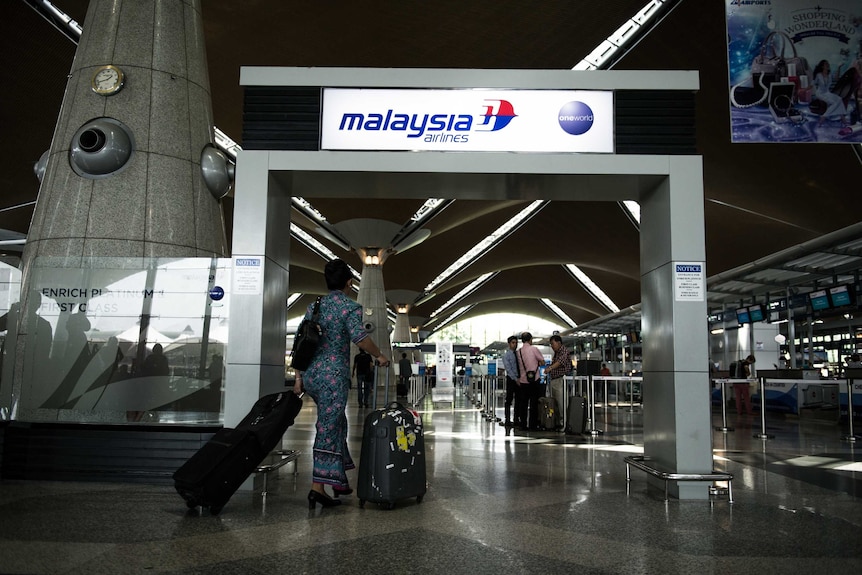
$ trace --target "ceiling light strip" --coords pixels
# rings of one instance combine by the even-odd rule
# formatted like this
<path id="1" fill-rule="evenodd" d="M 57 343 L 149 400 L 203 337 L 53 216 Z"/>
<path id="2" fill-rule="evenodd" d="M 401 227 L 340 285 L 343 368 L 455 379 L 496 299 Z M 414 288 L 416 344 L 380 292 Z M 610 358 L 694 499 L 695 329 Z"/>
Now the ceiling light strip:
<path id="1" fill-rule="evenodd" d="M 500 272 L 495 271 L 493 272 L 489 272 L 480 276 L 461 290 L 436 310 L 430 314 L 431 319 L 435 317 L 444 310 L 450 307 L 477 289 L 486 282 L 499 273 Z"/>
<path id="2" fill-rule="evenodd" d="M 428 293 L 448 279 L 456 273 L 461 271 L 484 255 L 527 221 L 533 215 L 550 202 L 546 200 L 535 200 L 515 216 L 473 247 L 447 268 L 424 288 L 424 292 Z"/>
<path id="3" fill-rule="evenodd" d="M 582 285 L 595 299 L 609 310 L 615 313 L 620 311 L 619 307 L 577 266 L 573 264 L 565 264 L 564 266 Z"/>
<path id="4" fill-rule="evenodd" d="M 471 304 L 460 308 L 454 312 L 439 324 L 435 329 L 431 331 L 430 335 L 444 328 L 466 312 L 474 307 L 475 304 Z M 431 320 L 425 324 L 425 328 L 429 324 L 434 322 L 436 320 Z"/>
<path id="5" fill-rule="evenodd" d="M 568 328 L 576 328 L 578 324 L 573 320 L 560 308 L 553 302 L 547 298 L 541 298 L 541 302 L 549 309 L 560 319 L 570 327 Z"/>
<path id="6" fill-rule="evenodd" d="M 631 18 L 627 20 L 616 30 L 602 42 L 589 54 L 574 66 L 572 70 L 586 70 L 609 69 L 624 55 L 623 50 L 628 51 L 658 22 L 658 16 L 663 13 L 662 9 L 675 3 L 670 0 L 651 0 Z"/>
<path id="7" fill-rule="evenodd" d="M 338 258 L 333 252 L 295 223 L 291 221 L 290 228 L 291 235 L 302 243 L 318 256 L 325 260 L 330 261 Z M 353 276 L 359 281 L 361 281 L 361 274 L 349 265 L 348 266 Z"/>
<path id="8" fill-rule="evenodd" d="M 25 0 L 26 3 L 75 44 L 79 43 L 82 33 L 82 29 L 81 25 L 67 14 L 50 2 L 46 0 Z"/>

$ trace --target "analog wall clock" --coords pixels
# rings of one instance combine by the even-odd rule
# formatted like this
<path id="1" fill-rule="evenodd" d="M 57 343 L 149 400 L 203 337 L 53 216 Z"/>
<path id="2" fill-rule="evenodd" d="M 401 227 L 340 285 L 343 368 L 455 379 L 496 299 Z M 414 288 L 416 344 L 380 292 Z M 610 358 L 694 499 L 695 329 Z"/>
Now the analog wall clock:
<path id="1" fill-rule="evenodd" d="M 93 75 L 91 83 L 92 89 L 95 93 L 106 96 L 115 94 L 121 90 L 124 84 L 124 73 L 118 67 L 111 65 L 106 65 L 98 68 Z"/>

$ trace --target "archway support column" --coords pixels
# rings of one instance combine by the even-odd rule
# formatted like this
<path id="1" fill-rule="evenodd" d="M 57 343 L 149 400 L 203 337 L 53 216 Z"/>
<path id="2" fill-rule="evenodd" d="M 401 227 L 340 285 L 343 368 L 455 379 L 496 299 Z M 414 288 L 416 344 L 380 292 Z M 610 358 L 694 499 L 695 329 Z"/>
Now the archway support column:
<path id="1" fill-rule="evenodd" d="M 227 351 L 224 424 L 229 427 L 239 423 L 257 399 L 264 395 L 284 390 L 287 307 L 286 301 L 289 293 L 290 236 L 291 190 L 284 187 L 290 184 L 272 182 L 269 176 L 269 153 L 243 151 L 237 164 L 236 187 L 241 190 L 242 201 L 236 201 L 234 214 L 235 230 L 232 253 L 234 274 L 231 298 L 231 318 Z M 263 268 L 258 272 L 254 271 L 255 262 Z"/>
<path id="2" fill-rule="evenodd" d="M 707 309 L 705 287 L 705 273 L 699 302 L 676 295 L 677 263 L 698 264 L 705 270 L 705 249 L 702 160 L 699 156 L 670 156 L 669 177 L 652 190 L 641 194 L 641 272 L 643 355 L 644 453 L 662 468 L 681 473 L 708 473 L 712 471 L 711 419 L 709 394 Z M 670 493 L 681 499 L 705 499 L 709 497 L 708 484 L 701 482 L 679 482 L 670 486 Z M 650 476 L 650 482 L 662 489 L 664 482 Z"/>

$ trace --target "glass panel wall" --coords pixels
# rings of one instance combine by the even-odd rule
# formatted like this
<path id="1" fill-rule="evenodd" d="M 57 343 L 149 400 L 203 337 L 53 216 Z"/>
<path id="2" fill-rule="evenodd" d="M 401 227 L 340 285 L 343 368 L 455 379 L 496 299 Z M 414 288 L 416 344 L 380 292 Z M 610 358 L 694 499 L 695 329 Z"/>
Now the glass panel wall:
<path id="1" fill-rule="evenodd" d="M 28 287 L 30 317 L 26 329 L 17 330 L 26 342 L 17 382 L 21 381 L 17 420 L 119 423 L 221 423 L 223 416 L 224 360 L 227 344 L 231 263 L 230 258 L 91 258 L 71 268 L 52 257 L 34 261 Z"/>
<path id="2" fill-rule="evenodd" d="M 0 340 L 3 340 L 0 344 L 0 421 L 7 421 L 13 418 L 12 408 L 13 404 L 13 374 L 15 366 L 16 328 L 18 320 L 21 278 L 21 273 L 18 269 L 0 261 Z"/>

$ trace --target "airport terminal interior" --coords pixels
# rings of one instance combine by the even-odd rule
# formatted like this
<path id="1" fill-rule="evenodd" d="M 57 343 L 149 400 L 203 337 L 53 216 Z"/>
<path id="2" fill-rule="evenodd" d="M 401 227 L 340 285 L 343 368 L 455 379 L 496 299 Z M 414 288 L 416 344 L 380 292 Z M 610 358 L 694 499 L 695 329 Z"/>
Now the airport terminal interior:
<path id="1" fill-rule="evenodd" d="M 712 413 L 714 427 L 732 427 L 734 431 L 712 433 L 715 469 L 732 473 L 732 505 L 723 491 L 702 501 L 665 500 L 661 488 L 648 487 L 645 473 L 633 468 L 628 482 L 624 458 L 642 452 L 643 405 L 613 400 L 597 408 L 596 425 L 602 434 L 581 436 L 554 432 L 509 430 L 487 419 L 468 396 L 460 392 L 455 405 L 422 400 L 416 405 L 425 428 L 428 487 L 420 504 L 413 498 L 398 501 L 389 511 L 367 501 L 362 508 L 354 493 L 338 507 L 307 509 L 315 410 L 308 399 L 298 419 L 284 436 L 282 449 L 301 451 L 294 476 L 289 465 L 269 474 L 265 496 L 258 490 L 237 493 L 216 517 L 203 509 L 188 510 L 171 484 L 53 482 L 4 480 L 0 489 L 0 572 L 12 574 L 83 574 L 150 573 L 200 574 L 331 573 L 540 573 L 561 574 L 816 573 L 853 574 L 861 572 L 860 499 L 862 495 L 862 454 L 856 444 L 841 440 L 847 430 L 835 422 L 836 411 L 795 416 L 767 413 L 767 440 L 753 437 L 761 431 L 759 416 L 737 415 L 732 408 L 723 421 L 718 407 Z M 370 410 L 358 407 L 354 388 L 348 408 L 350 450 L 358 455 L 364 418 Z M 503 417 L 502 401 L 495 415 Z"/>
<path id="2" fill-rule="evenodd" d="M 862 227 L 856 209 L 862 152 L 862 85 L 856 85 L 855 119 L 819 118 L 806 106 L 805 126 L 773 121 L 766 109 L 751 109 L 745 137 L 794 133 L 781 143 L 732 143 L 728 96 L 728 35 L 722 3 L 691 0 L 543 1 L 541 10 L 519 1 L 415 3 L 375 0 L 320 10 L 319 3 L 95 0 L 12 0 L 0 29 L 9 101 L 0 111 L 7 136 L 0 149 L 0 337 L 0 575 L 156 573 L 178 574 L 351 573 L 512 574 L 862 573 L 862 362 L 852 356 L 862 350 Z M 288 192 L 274 202 L 291 215 L 267 267 L 289 243 L 281 275 L 243 275 L 234 250 L 246 240 L 233 227 L 243 216 L 235 169 L 244 149 L 253 162 L 285 142 L 292 151 L 348 156 L 321 147 L 319 109 L 325 86 L 240 84 L 240 69 L 271 67 L 313 76 L 320 70 L 437 70 L 499 73 L 644 71 L 692 82 L 698 89 L 620 90 L 631 119 L 646 117 L 677 90 L 656 120 L 614 135 L 620 156 L 637 165 L 652 154 L 676 166 L 697 159 L 691 186 L 703 192 L 703 222 L 693 285 L 704 333 L 688 339 L 681 328 L 673 365 L 656 368 L 649 330 L 674 343 L 673 326 L 694 324 L 678 296 L 660 322 L 643 299 L 660 292 L 641 269 L 649 235 L 636 201 L 543 199 L 538 189 L 503 199 L 426 197 L 420 192 L 389 193 L 384 172 L 352 180 L 366 191 L 306 199 Z M 338 256 L 362 271 L 366 290 L 352 294 L 366 309 L 365 325 L 396 364 L 402 350 L 411 356 L 410 396 L 396 398 L 422 419 L 428 491 L 387 505 L 360 500 L 357 469 L 347 472 L 353 492 L 334 507 L 308 509 L 317 408 L 310 396 L 274 451 L 221 509 L 185 505 L 171 474 L 261 390 L 281 386 L 281 332 L 266 329 L 276 307 L 293 331 L 306 307 L 325 291 L 323 265 Z M 425 339 L 460 321 L 511 312 L 552 322 L 558 329 L 533 335 L 550 362 L 549 336 L 560 334 L 576 365 L 568 390 L 589 397 L 584 432 L 504 426 L 504 373 L 497 371 L 506 341 L 458 341 L 451 396 L 434 392 L 435 342 Z M 378 377 L 373 407 L 361 406 L 354 378 L 347 407 L 348 447 L 358 463 L 366 417 L 394 397 L 396 387 Z M 87 164 L 87 134 L 134 134 L 121 167 Z M 643 466 L 651 449 L 682 467 L 711 450 L 712 475 Z M 667 173 L 635 175 L 646 206 Z M 308 175 L 286 170 L 263 176 L 279 192 Z M 260 299 L 263 318 L 229 311 L 244 295 Z M 736 408 L 734 379 L 753 392 L 754 413 Z M 750 377 L 731 374 L 731 364 L 750 354 L 758 359 Z M 835 68 L 862 58 L 862 43 L 835 55 Z M 501 106 L 483 118 L 503 124 L 518 116 Z M 164 350 L 164 371 L 148 373 L 145 361 Z M 296 373 L 284 365 L 284 387 L 291 388 Z M 386 289 L 374 307 L 361 298 Z M 612 374 L 592 380 L 604 362 Z M 502 176 L 523 185 L 522 172 Z M 862 33 L 859 17 L 846 30 Z M 98 37 L 103 28 L 122 40 Z"/>

